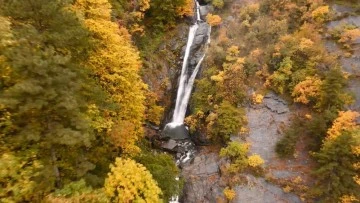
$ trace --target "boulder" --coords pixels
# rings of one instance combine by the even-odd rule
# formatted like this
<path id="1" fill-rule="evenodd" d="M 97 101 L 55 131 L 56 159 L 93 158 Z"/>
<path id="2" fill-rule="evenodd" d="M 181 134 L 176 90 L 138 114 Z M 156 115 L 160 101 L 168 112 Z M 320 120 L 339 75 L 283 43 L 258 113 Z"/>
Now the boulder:
<path id="1" fill-rule="evenodd" d="M 171 139 L 169 139 L 169 140 L 163 143 L 162 143 L 161 147 L 166 150 L 173 151 L 174 151 L 175 147 L 177 146 L 177 142 L 175 140 Z"/>
<path id="2" fill-rule="evenodd" d="M 208 38 L 208 34 L 210 27 L 206 22 L 201 22 L 203 23 L 199 23 L 199 26 L 196 32 L 194 41 L 192 47 L 193 45 L 192 49 L 197 48 L 205 43 L 207 43 L 206 42 Z"/>
<path id="3" fill-rule="evenodd" d="M 171 123 L 167 125 L 166 125 L 162 133 L 162 137 L 165 138 L 170 138 L 176 140 L 188 139 L 189 137 L 189 133 L 187 129 L 184 124 L 178 125 L 171 125 Z"/>
<path id="4" fill-rule="evenodd" d="M 205 20 L 208 13 L 212 13 L 214 9 L 211 5 L 203 5 L 205 6 L 200 6 L 200 15 L 203 20 Z"/>

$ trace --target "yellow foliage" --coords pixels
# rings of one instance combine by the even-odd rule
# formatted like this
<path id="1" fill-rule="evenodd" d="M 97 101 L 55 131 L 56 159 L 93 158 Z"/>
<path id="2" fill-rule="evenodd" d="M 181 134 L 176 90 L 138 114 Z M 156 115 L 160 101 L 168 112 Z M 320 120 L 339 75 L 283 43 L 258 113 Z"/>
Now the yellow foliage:
<path id="1" fill-rule="evenodd" d="M 264 161 L 259 155 L 255 154 L 248 157 L 248 162 L 249 166 L 253 167 L 257 167 L 262 165 L 263 163 L 264 165 Z"/>
<path id="2" fill-rule="evenodd" d="M 320 96 L 320 94 L 322 82 L 317 76 L 312 76 L 314 77 L 306 77 L 306 79 L 295 86 L 293 91 L 292 94 L 293 97 L 295 102 L 299 102 L 304 104 L 308 104 L 310 101 L 310 99 L 314 99 Z"/>
<path id="3" fill-rule="evenodd" d="M 283 190 L 285 193 L 288 193 L 292 191 L 292 187 L 288 185 L 284 187 Z"/>
<path id="4" fill-rule="evenodd" d="M 314 44 L 314 42 L 310 39 L 305 38 L 301 38 L 301 39 L 300 43 L 299 48 L 301 51 L 305 51 L 311 48 Z"/>
<path id="5" fill-rule="evenodd" d="M 140 148 L 135 145 L 137 138 L 136 136 L 128 136 L 131 135 L 136 134 L 136 128 L 134 124 L 128 121 L 119 121 L 112 129 L 110 133 L 110 137 L 113 144 L 117 147 L 123 148 L 122 149 L 124 154 L 134 155 L 140 152 Z"/>
<path id="6" fill-rule="evenodd" d="M 161 121 L 162 116 L 164 111 L 164 108 L 161 106 L 157 105 L 158 98 L 156 94 L 150 91 L 148 91 L 146 95 L 146 120 L 157 125 L 159 125 Z"/>
<path id="7" fill-rule="evenodd" d="M 177 8 L 177 14 L 180 16 L 193 16 L 194 14 L 195 1 L 193 0 L 185 0 L 185 2 L 184 6 Z"/>
<path id="8" fill-rule="evenodd" d="M 115 139 L 117 144 L 121 144 L 122 149 L 135 149 L 134 145 L 136 140 L 143 134 L 142 124 L 144 119 L 144 113 L 145 109 L 144 102 L 144 90 L 146 86 L 141 80 L 139 73 L 141 67 L 141 63 L 139 55 L 132 45 L 130 40 L 130 36 L 125 28 L 119 28 L 117 24 L 111 21 L 111 6 L 107 0 L 77 0 L 74 6 L 74 9 L 82 20 L 91 33 L 90 39 L 96 44 L 92 51 L 86 65 L 90 67 L 101 86 L 111 95 L 111 100 L 119 105 L 119 109 L 115 112 L 109 114 L 113 115 L 113 121 L 120 124 L 113 129 L 119 129 L 123 126 L 126 126 L 127 130 L 122 130 L 120 134 L 118 131 L 111 136 L 118 135 L 123 137 Z M 144 8 L 148 7 L 144 4 Z M 126 144 L 124 147 L 122 144 Z"/>
<path id="9" fill-rule="evenodd" d="M 321 23 L 325 21 L 327 19 L 329 12 L 329 6 L 321 6 L 317 8 L 311 13 L 312 18 L 317 22 Z"/>
<path id="10" fill-rule="evenodd" d="M 216 82 L 222 83 L 224 80 L 224 71 L 218 71 L 220 72 L 216 75 L 211 76 L 210 79 Z"/>
<path id="11" fill-rule="evenodd" d="M 360 116 L 360 113 L 353 111 L 347 110 L 349 111 L 340 111 L 338 116 L 333 123 L 332 127 L 327 131 L 327 138 L 325 139 L 332 140 L 333 140 L 339 136 L 343 131 L 348 130 L 353 130 L 356 126 L 356 124 L 355 119 Z"/>
<path id="12" fill-rule="evenodd" d="M 112 200 L 112 202 L 117 202 L 121 203 L 130 202 L 147 202 L 156 203 L 161 201 L 160 197 L 161 191 L 156 182 L 152 177 L 151 173 L 141 164 L 137 163 L 133 160 L 129 159 L 116 158 L 115 165 L 110 164 L 110 169 L 111 171 L 105 181 L 104 188 L 106 193 Z"/>
<path id="13" fill-rule="evenodd" d="M 290 79 L 290 77 L 292 73 L 292 66 L 293 62 L 291 61 L 290 57 L 286 57 L 282 62 L 281 61 L 280 68 L 267 78 L 265 84 L 266 87 L 270 87 L 274 89 L 277 92 L 281 94 L 283 94 L 287 85 L 287 83 Z"/>
<path id="14" fill-rule="evenodd" d="M 241 127 L 240 129 L 240 133 L 243 134 L 245 134 L 249 132 L 249 129 L 245 127 Z"/>
<path id="15" fill-rule="evenodd" d="M 350 49 L 351 44 L 353 44 L 356 40 L 360 39 L 360 28 L 356 28 L 356 29 L 345 30 L 341 35 L 340 40 L 339 38 L 338 42 L 344 44 L 344 47 Z"/>
<path id="16" fill-rule="evenodd" d="M 252 99 L 253 103 L 257 104 L 261 104 L 263 101 L 264 96 L 260 94 L 253 93 L 252 95 Z"/>
<path id="17" fill-rule="evenodd" d="M 360 186 L 360 176 L 358 175 L 357 175 L 353 177 L 354 181 Z"/>
<path id="18" fill-rule="evenodd" d="M 313 117 L 309 114 L 306 114 L 305 117 L 306 119 L 311 120 L 312 118 Z"/>
<path id="19" fill-rule="evenodd" d="M 303 182 L 302 178 L 299 176 L 298 176 L 292 181 L 296 184 L 299 184 Z"/>
<path id="20" fill-rule="evenodd" d="M 353 195 L 345 195 L 341 197 L 340 200 L 341 203 L 350 203 L 359 202 L 359 200 Z"/>
<path id="21" fill-rule="evenodd" d="M 211 26 L 216 26 L 221 24 L 222 20 L 220 16 L 211 14 L 209 13 L 206 17 L 207 23 Z"/>
<path id="22" fill-rule="evenodd" d="M 231 189 L 228 187 L 226 187 L 223 192 L 225 197 L 226 197 L 226 199 L 230 200 L 230 201 L 234 199 L 236 196 L 236 192 L 232 189 Z"/>

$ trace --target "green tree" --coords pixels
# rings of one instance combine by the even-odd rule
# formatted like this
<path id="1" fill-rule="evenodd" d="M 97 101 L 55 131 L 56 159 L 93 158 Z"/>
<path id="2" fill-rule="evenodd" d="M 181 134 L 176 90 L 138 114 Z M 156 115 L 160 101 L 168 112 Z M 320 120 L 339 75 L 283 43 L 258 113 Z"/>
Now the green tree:
<path id="1" fill-rule="evenodd" d="M 163 193 L 163 200 L 168 201 L 174 196 L 181 194 L 182 188 L 182 181 L 176 178 L 179 176 L 179 170 L 175 163 L 173 158 L 169 155 L 161 153 L 162 154 L 158 154 L 146 153 L 144 152 L 134 159 L 138 162 L 146 167 L 152 175 L 154 179 L 158 184 Z"/>
<path id="2" fill-rule="evenodd" d="M 360 147 L 360 129 L 349 131 L 345 131 L 339 136 L 332 140 L 325 141 L 320 151 L 314 154 L 314 156 L 320 166 L 313 172 L 317 178 L 316 188 L 312 190 L 322 198 L 324 202 L 338 202 L 341 197 L 345 195 L 355 195 L 359 200 L 360 189 L 359 185 L 356 181 L 356 177 L 360 172 L 359 163 L 360 159 L 359 154 L 354 153 L 354 147 Z"/>
<path id="3" fill-rule="evenodd" d="M 326 109 L 341 110 L 345 104 L 348 104 L 352 102 L 352 98 L 346 92 L 345 94 L 344 88 L 346 84 L 346 80 L 343 73 L 342 72 L 339 68 L 332 68 L 325 74 L 325 78 L 322 83 L 320 87 L 320 94 L 319 99 L 316 105 L 317 108 L 324 110 Z"/>
<path id="4" fill-rule="evenodd" d="M 220 141 L 224 143 L 225 143 L 230 140 L 230 136 L 238 134 L 242 125 L 245 123 L 244 120 L 244 113 L 235 107 L 234 107 L 227 101 L 223 101 L 220 105 L 216 111 L 216 118 L 212 124 L 211 125 L 210 134 L 212 139 L 216 141 Z"/>
<path id="5" fill-rule="evenodd" d="M 149 22 L 149 26 L 155 28 L 159 30 L 163 30 L 167 28 L 175 26 L 176 19 L 179 17 L 179 8 L 184 7 L 188 1 L 184 0 L 151 0 L 150 3 L 150 8 L 146 13 L 145 17 Z"/>
<path id="6" fill-rule="evenodd" d="M 1 125 L 0 130 L 2 147 L 1 153 L 19 152 L 14 155 L 20 159 L 28 160 L 25 152 L 30 151 L 35 152 L 34 158 L 43 166 L 38 172 L 29 173 L 31 179 L 34 183 L 34 193 L 29 196 L 19 193 L 32 201 L 38 201 L 44 193 L 48 192 L 56 186 L 60 187 L 63 181 L 77 177 L 78 173 L 82 174 L 93 167 L 82 167 L 85 162 L 89 164 L 84 156 L 70 156 L 86 151 L 90 146 L 95 137 L 88 111 L 88 100 L 93 101 L 99 89 L 88 76 L 88 70 L 78 64 L 87 58 L 86 52 L 89 46 L 87 38 L 88 32 L 80 23 L 77 17 L 69 8 L 70 4 L 66 1 L 47 1 L 43 0 L 15 1 L 2 0 L 0 11 L 6 18 L 0 22 L 1 35 L 6 35 L 5 37 L 1 36 L 0 66 L 6 67 L 0 71 L 7 77 L 1 77 L 0 81 L 0 119 Z M 21 184 L 21 178 L 13 180 Z"/>

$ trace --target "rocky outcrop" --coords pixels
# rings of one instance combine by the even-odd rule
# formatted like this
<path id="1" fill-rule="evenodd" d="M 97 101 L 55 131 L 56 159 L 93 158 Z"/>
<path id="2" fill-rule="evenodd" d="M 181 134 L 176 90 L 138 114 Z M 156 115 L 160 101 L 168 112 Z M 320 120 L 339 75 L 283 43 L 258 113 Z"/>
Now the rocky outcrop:
<path id="1" fill-rule="evenodd" d="M 202 19 L 206 19 L 206 17 L 208 13 L 212 13 L 214 10 L 213 6 L 209 5 L 203 5 L 205 6 L 200 6 L 200 15 Z"/>
<path id="2" fill-rule="evenodd" d="M 264 100 L 263 102 L 264 106 L 270 110 L 275 113 L 281 114 L 289 112 L 289 110 L 287 106 L 288 105 L 287 102 L 282 99 L 272 92 L 271 92 L 264 96 Z"/>
<path id="3" fill-rule="evenodd" d="M 194 159 L 192 164 L 183 167 L 182 171 L 182 175 L 186 181 L 184 187 L 184 192 L 180 202 L 192 203 L 211 202 L 217 202 L 218 199 L 223 197 L 224 184 L 221 183 L 220 174 L 220 165 L 223 164 L 224 160 L 220 159 L 216 153 L 204 153 L 200 152 Z"/>
<path id="4" fill-rule="evenodd" d="M 278 160 L 275 150 L 275 145 L 281 138 L 283 129 L 288 125 L 291 114 L 286 102 L 273 92 L 271 92 L 264 96 L 263 104 L 249 106 L 246 110 L 248 121 L 249 134 L 246 140 L 250 145 L 250 154 L 259 154 L 264 159 L 266 167 L 270 167 Z M 268 182 L 262 177 L 255 177 L 249 174 L 243 174 L 246 180 L 246 184 L 239 185 L 235 187 L 236 195 L 234 202 L 243 203 L 262 203 L 285 202 L 292 202 L 296 203 L 301 202 L 300 198 L 296 195 L 291 193 L 285 193 L 281 187 Z M 295 176 L 299 175 L 299 174 L 289 170 L 274 170 L 270 172 L 271 176 L 283 176 L 290 179 Z M 232 140 L 241 141 L 239 137 L 233 135 Z"/>

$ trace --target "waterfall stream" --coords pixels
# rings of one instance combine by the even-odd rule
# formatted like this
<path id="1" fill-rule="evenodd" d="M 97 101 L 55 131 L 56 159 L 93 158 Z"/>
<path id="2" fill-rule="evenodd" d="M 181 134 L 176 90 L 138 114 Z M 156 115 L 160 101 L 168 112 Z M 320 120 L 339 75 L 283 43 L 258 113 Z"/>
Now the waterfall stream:
<path id="1" fill-rule="evenodd" d="M 199 27 L 199 23 L 203 22 L 201 18 L 200 11 L 200 7 L 199 3 L 195 0 L 196 6 L 196 20 L 195 24 L 191 25 L 189 31 L 188 38 L 185 51 L 179 83 L 178 91 L 177 92 L 176 103 L 172 120 L 172 122 L 167 124 L 168 127 L 174 127 L 178 126 L 183 125 L 184 120 L 188 104 L 193 87 L 196 76 L 199 71 L 202 62 L 205 56 L 206 48 L 204 53 L 200 59 L 197 63 L 194 69 L 191 74 L 189 68 L 189 58 L 191 50 L 197 31 Z M 208 38 L 207 45 L 210 41 L 210 33 L 211 29 L 209 29 L 208 34 Z"/>

